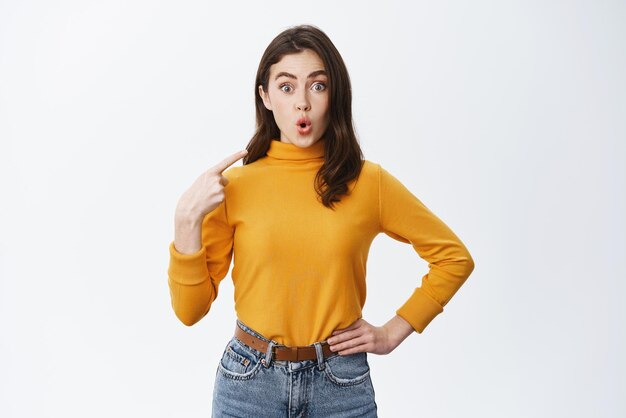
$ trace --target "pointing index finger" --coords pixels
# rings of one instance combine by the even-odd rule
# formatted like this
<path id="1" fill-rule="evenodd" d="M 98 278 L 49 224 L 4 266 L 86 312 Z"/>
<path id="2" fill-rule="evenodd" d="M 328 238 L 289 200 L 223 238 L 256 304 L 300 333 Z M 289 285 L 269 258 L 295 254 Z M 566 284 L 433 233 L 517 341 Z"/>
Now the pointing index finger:
<path id="1" fill-rule="evenodd" d="M 213 170 L 217 172 L 217 173 L 221 173 L 227 168 L 240 159 L 244 157 L 248 153 L 246 149 L 241 151 L 237 152 L 224 159 L 219 163 L 213 167 Z"/>

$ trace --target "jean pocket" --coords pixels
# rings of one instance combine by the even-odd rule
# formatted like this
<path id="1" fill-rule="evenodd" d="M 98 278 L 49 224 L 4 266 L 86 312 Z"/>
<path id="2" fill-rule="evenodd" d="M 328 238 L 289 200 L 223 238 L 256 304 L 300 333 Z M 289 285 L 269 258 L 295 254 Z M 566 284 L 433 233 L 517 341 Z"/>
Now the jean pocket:
<path id="1" fill-rule="evenodd" d="M 256 373 L 261 365 L 259 356 L 250 349 L 245 347 L 239 340 L 233 337 L 227 344 L 221 358 L 217 369 L 226 377 L 237 380 L 246 380 L 252 378 Z"/>
<path id="2" fill-rule="evenodd" d="M 326 359 L 324 371 L 330 381 L 339 386 L 350 386 L 362 383 L 368 379 L 370 372 L 370 367 L 367 358 L 367 352 L 359 352 L 347 355 L 337 355 Z"/>

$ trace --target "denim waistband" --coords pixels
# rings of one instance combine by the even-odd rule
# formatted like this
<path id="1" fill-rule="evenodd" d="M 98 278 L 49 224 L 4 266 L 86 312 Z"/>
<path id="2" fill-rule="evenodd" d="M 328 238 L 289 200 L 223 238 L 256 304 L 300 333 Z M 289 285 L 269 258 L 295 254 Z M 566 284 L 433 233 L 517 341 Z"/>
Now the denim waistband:
<path id="1" fill-rule="evenodd" d="M 268 339 L 258 332 L 253 329 L 249 327 L 239 319 L 236 319 L 236 323 L 245 331 L 250 334 L 268 343 L 270 342 L 270 341 L 274 343 L 273 345 L 279 347 L 287 347 L 286 345 L 278 343 L 277 341 Z M 320 343 L 322 343 L 326 342 L 325 339 L 324 341 L 320 341 Z M 310 344 L 309 346 L 314 346 L 314 344 Z"/>
<path id="2" fill-rule="evenodd" d="M 247 333 L 252 335 L 264 341 L 269 344 L 273 347 L 287 347 L 285 344 L 281 344 L 274 340 L 270 340 L 258 332 L 251 328 L 241 321 L 242 320 L 237 319 L 236 322 L 239 327 Z M 261 358 L 268 358 L 270 349 L 269 348 L 267 353 L 264 353 L 246 344 L 246 346 L 255 353 Z M 316 360 L 303 360 L 299 363 L 306 364 L 311 363 L 315 363 Z M 278 363 L 285 364 L 289 363 L 288 361 L 282 360 L 281 361 L 271 360 Z M 327 358 L 335 357 L 339 355 L 338 351 Z M 314 347 L 316 343 L 308 345 Z M 244 345 L 246 343 L 240 342 Z M 321 351 L 319 355 L 321 356 Z"/>
<path id="3" fill-rule="evenodd" d="M 286 345 L 280 344 L 275 340 L 271 340 L 265 337 L 261 334 L 246 325 L 241 321 L 238 318 L 236 321 L 239 326 L 245 331 L 250 334 L 268 343 L 271 342 L 275 343 L 272 345 L 277 346 L 282 346 L 284 347 Z M 257 351 L 259 350 L 254 350 Z"/>

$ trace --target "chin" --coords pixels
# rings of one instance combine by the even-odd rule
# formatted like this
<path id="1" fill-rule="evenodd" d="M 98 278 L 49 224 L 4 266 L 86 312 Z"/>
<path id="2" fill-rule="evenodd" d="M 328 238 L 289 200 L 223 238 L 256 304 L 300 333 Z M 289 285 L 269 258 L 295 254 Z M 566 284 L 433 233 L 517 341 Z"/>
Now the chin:
<path id="1" fill-rule="evenodd" d="M 304 139 L 297 142 L 295 144 L 299 146 L 305 148 L 310 146 L 317 142 L 317 140 L 312 140 Z"/>
<path id="2" fill-rule="evenodd" d="M 316 138 L 313 134 L 305 136 L 301 136 L 297 133 L 292 137 L 287 137 L 287 141 L 292 144 L 301 147 L 307 147 L 312 145 L 320 139 L 321 138 Z"/>
<path id="3" fill-rule="evenodd" d="M 320 138 L 317 137 L 313 134 L 309 134 L 311 135 L 303 136 L 297 135 L 295 139 L 295 143 L 302 146 L 308 146 L 312 145 L 317 142 Z"/>

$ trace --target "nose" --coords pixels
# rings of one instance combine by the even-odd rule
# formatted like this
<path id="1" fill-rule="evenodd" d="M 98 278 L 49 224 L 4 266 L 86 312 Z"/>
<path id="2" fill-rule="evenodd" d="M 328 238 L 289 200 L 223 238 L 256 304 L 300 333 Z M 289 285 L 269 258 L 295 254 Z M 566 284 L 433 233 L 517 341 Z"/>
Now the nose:
<path id="1" fill-rule="evenodd" d="M 309 111 L 310 109 L 310 103 L 307 96 L 306 92 L 304 92 L 297 98 L 296 103 L 296 108 L 300 111 Z"/>

